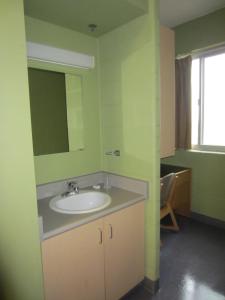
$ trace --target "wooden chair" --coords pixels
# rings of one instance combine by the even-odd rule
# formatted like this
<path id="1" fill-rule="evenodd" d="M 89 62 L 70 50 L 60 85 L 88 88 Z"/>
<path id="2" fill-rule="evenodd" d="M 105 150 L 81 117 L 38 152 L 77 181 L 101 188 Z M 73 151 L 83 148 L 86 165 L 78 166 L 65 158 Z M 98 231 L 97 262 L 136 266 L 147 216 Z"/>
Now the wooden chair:
<path id="1" fill-rule="evenodd" d="M 176 177 L 175 173 L 170 173 L 160 179 L 161 188 L 160 199 L 160 220 L 164 218 L 165 216 L 170 215 L 172 223 L 172 225 L 161 225 L 161 228 L 163 228 L 175 231 L 179 231 L 179 227 L 176 220 L 171 204 L 173 197 L 175 189 L 176 181 Z"/>

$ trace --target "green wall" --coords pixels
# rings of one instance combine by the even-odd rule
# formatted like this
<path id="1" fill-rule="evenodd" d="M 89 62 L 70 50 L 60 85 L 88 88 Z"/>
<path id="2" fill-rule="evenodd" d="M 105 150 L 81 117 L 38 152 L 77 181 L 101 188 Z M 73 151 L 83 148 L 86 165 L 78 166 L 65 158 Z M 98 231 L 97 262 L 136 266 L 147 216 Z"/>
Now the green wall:
<path id="1" fill-rule="evenodd" d="M 150 279 L 154 280 L 159 277 L 159 162 L 159 106 L 158 83 L 158 68 L 159 64 L 158 59 L 159 48 L 158 33 L 158 13 L 155 1 L 149 1 L 149 14 L 138 18 L 127 24 L 100 37 L 100 57 L 101 101 L 102 130 L 103 142 L 103 153 L 109 150 L 119 149 L 121 153 L 120 157 L 103 156 L 103 168 L 108 171 L 123 175 L 144 179 L 148 181 L 150 185 L 150 197 L 146 204 L 146 274 Z"/>
<path id="2" fill-rule="evenodd" d="M 174 28 L 176 37 L 176 54 L 183 54 L 188 53 L 193 50 L 204 48 L 213 45 L 219 44 L 225 42 L 225 8 L 208 15 L 194 20 L 181 25 Z"/>
<path id="3" fill-rule="evenodd" d="M 179 150 L 174 157 L 162 160 L 166 163 L 191 167 L 193 172 L 192 189 L 192 211 L 201 214 L 224 221 L 225 221 L 225 187 L 224 183 L 225 173 L 225 154 L 211 153 L 192 151 L 183 151 Z M 176 44 L 176 48 L 177 54 L 187 53 L 193 50 L 207 47 L 225 42 L 225 8 L 209 15 L 197 19 L 191 22 L 186 23 L 175 28 Z"/>
<path id="4" fill-rule="evenodd" d="M 38 155 L 59 153 L 68 152 L 69 148 L 67 117 L 66 89 L 65 74 L 58 72 L 54 72 L 47 70 L 43 70 L 32 68 L 28 68 L 29 89 L 32 130 L 33 143 L 34 155 Z"/>
<path id="5" fill-rule="evenodd" d="M 27 40 L 41 43 L 94 55 L 97 59 L 97 66 L 94 70 L 80 71 L 84 79 L 84 100 L 85 150 L 81 152 L 75 152 L 35 157 L 35 167 L 37 184 L 97 171 L 101 169 L 146 180 L 150 183 L 150 199 L 146 203 L 146 274 L 150 279 L 155 280 L 159 278 L 159 139 L 159 59 L 158 22 L 158 8 L 156 0 L 149 0 L 149 13 L 97 39 L 41 21 L 26 17 L 26 24 Z M 121 149 L 121 157 L 112 158 L 102 155 L 105 151 L 111 149 Z"/>
<path id="6" fill-rule="evenodd" d="M 1 138 L 0 145 L 0 185 L 1 197 L 0 220 L 0 298 L 12 300 L 39 300 L 43 299 L 42 290 L 42 277 L 37 209 L 32 143 L 31 127 L 26 63 L 25 36 L 23 6 L 23 0 L 1 0 L 0 18 L 1 54 L 0 82 L 1 86 L 0 91 L 0 134 Z"/>
<path id="7" fill-rule="evenodd" d="M 97 67 L 92 70 L 76 69 L 75 74 L 82 76 L 83 90 L 83 97 L 84 133 L 84 150 L 65 153 L 37 156 L 35 158 L 35 171 L 37 184 L 49 182 L 71 177 L 93 172 L 100 170 L 101 165 L 100 154 L 100 145 L 101 147 L 99 129 L 100 125 L 99 110 L 99 94 L 98 71 L 98 40 L 80 33 L 32 18 L 26 16 L 26 37 L 28 41 L 46 44 L 52 46 L 92 55 L 96 56 L 96 63 Z M 70 69 L 62 67 L 61 71 L 70 72 Z"/>

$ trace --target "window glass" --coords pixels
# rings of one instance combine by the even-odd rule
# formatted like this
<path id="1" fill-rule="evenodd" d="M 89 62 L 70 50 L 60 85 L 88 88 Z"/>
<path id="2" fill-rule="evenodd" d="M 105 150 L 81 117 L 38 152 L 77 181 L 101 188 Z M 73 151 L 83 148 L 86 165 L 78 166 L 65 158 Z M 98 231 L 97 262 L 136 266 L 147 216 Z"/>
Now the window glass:
<path id="1" fill-rule="evenodd" d="M 198 59 L 194 59 L 192 62 L 192 82 L 191 80 L 192 88 L 192 144 L 198 144 L 198 132 L 199 112 L 199 108 L 200 88 L 200 60 Z"/>
<path id="2" fill-rule="evenodd" d="M 192 72 L 191 76 L 192 92 L 192 147 L 196 149 L 214 151 L 221 151 L 225 152 L 225 80 L 225 50 L 214 50 L 214 53 L 210 52 L 203 54 L 192 60 Z"/>
<path id="3" fill-rule="evenodd" d="M 205 58 L 204 63 L 204 103 L 203 107 L 204 113 L 203 141 L 202 141 L 204 145 L 218 145 L 225 146 L 225 82 L 225 54 L 223 54 L 207 57 Z"/>

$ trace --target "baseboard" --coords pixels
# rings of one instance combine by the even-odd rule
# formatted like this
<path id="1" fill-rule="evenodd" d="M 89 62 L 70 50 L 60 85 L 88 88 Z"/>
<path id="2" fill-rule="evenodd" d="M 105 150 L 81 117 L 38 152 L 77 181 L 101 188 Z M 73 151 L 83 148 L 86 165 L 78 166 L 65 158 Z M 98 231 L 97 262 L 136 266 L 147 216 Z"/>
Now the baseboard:
<path id="1" fill-rule="evenodd" d="M 159 289 L 159 279 L 158 279 L 154 281 L 150 279 L 147 277 L 145 277 L 141 284 L 143 285 L 145 289 L 149 291 L 152 295 L 156 294 Z"/>
<path id="2" fill-rule="evenodd" d="M 225 222 L 217 219 L 213 218 L 200 214 L 193 212 L 191 212 L 191 216 L 190 216 L 191 218 L 200 222 L 214 226 L 220 228 L 225 229 Z"/>

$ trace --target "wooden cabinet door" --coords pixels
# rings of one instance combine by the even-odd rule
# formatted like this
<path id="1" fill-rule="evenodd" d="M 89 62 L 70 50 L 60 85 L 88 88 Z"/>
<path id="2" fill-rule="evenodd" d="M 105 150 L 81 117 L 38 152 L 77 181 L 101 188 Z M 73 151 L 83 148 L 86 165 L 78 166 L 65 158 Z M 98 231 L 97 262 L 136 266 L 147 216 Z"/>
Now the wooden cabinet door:
<path id="1" fill-rule="evenodd" d="M 105 299 L 104 277 L 104 255 L 102 231 L 103 227 L 103 219 L 95 221 L 46 240 L 42 244 L 42 253 L 45 293 L 46 300 L 101 300 Z"/>
<path id="2" fill-rule="evenodd" d="M 161 94 L 160 98 L 161 106 L 161 145 L 160 156 L 161 158 L 171 156 L 175 154 L 175 49 L 174 51 L 175 44 L 174 37 L 174 33 L 171 29 L 161 26 L 160 29 L 160 72 Z"/>
<path id="3" fill-rule="evenodd" d="M 177 214 L 182 215 L 188 217 L 190 216 L 191 208 L 191 170 L 189 169 L 187 170 L 181 171 L 176 173 L 176 183 L 175 187 L 174 196 L 172 200 L 172 207 Z"/>
<path id="4" fill-rule="evenodd" d="M 105 273 L 106 295 L 106 300 L 118 300 L 131 289 L 136 285 L 143 280 L 144 276 L 144 203 L 142 202 L 107 216 L 104 219 L 104 233 L 105 255 Z"/>

